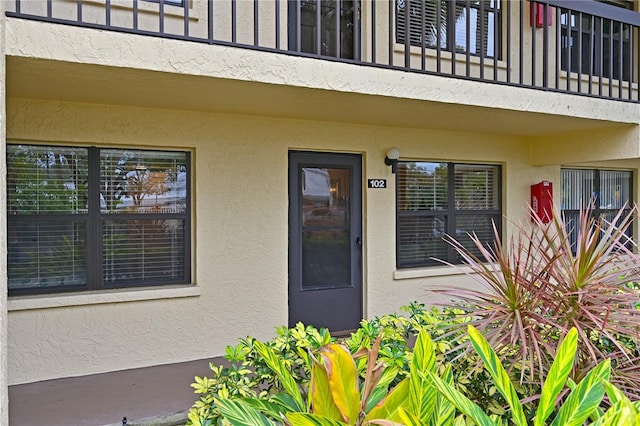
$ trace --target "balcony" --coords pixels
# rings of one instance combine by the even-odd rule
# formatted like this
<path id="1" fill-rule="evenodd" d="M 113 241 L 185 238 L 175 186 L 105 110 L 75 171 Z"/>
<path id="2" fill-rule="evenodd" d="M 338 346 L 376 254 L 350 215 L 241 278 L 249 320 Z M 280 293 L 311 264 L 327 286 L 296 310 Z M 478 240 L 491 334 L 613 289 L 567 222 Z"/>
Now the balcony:
<path id="1" fill-rule="evenodd" d="M 37 1 L 13 0 L 7 3 L 6 14 L 10 17 L 201 43 L 229 46 L 402 71 L 435 75 L 636 103 L 640 103 L 637 83 L 640 79 L 640 45 L 638 41 L 640 13 L 593 1 L 542 0 L 535 2 L 442 0 L 438 1 L 412 0 L 207 0 L 57 0 Z"/>

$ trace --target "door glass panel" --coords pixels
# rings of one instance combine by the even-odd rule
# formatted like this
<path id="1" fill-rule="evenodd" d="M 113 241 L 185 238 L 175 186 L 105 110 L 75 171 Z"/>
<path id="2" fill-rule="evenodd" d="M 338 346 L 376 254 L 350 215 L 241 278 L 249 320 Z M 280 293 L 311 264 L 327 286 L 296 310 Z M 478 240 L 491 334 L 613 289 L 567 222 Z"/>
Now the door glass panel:
<path id="1" fill-rule="evenodd" d="M 350 173 L 349 169 L 302 168 L 300 173 L 302 210 L 302 264 L 303 288 L 338 287 L 350 285 L 351 270 L 350 251 L 349 205 L 350 201 Z"/>

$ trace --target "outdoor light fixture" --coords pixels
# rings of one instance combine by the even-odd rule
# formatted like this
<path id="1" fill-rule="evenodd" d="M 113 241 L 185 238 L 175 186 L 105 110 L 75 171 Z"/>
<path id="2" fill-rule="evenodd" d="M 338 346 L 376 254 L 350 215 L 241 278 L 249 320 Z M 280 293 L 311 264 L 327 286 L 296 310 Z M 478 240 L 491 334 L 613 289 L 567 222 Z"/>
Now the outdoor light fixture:
<path id="1" fill-rule="evenodd" d="M 392 147 L 387 151 L 385 159 L 385 164 L 392 167 L 392 173 L 396 174 L 397 168 L 398 159 L 400 156 L 400 151 L 397 147 Z"/>

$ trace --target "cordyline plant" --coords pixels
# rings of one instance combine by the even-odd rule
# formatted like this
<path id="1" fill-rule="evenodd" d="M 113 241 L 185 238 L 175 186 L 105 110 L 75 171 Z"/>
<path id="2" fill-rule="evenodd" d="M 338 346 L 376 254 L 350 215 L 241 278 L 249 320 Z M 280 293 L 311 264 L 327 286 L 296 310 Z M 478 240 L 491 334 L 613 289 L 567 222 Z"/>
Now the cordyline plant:
<path id="1" fill-rule="evenodd" d="M 573 326 L 576 330 L 580 344 L 572 379 L 577 381 L 591 368 L 609 357 L 615 370 L 611 380 L 634 399 L 640 399 L 640 366 L 638 350 L 640 323 L 640 292 L 635 287 L 640 271 L 638 257 L 630 248 L 632 244 L 626 233 L 638 211 L 636 205 L 628 213 L 622 208 L 610 222 L 594 218 L 592 208 L 582 209 L 577 223 L 568 223 L 559 211 L 554 211 L 548 224 L 535 217 L 532 224 L 517 224 L 508 245 L 504 245 L 494 224 L 495 241 L 490 245 L 484 245 L 475 234 L 470 236 L 475 246 L 472 251 L 453 238 L 447 238 L 464 262 L 466 273 L 481 285 L 478 289 L 455 287 L 429 289 L 429 292 L 452 297 L 451 303 L 473 319 L 469 322 L 483 334 L 514 373 L 519 370 L 521 382 L 540 383 L 550 367 L 560 340 Z"/>

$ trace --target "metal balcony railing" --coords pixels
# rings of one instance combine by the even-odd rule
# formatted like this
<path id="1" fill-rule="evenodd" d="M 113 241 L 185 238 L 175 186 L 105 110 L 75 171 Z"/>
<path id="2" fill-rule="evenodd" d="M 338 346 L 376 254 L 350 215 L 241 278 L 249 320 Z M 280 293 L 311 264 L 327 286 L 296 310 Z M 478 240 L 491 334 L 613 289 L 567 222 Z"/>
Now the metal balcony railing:
<path id="1" fill-rule="evenodd" d="M 536 2 L 496 0 L 259 0 L 13 0 L 7 5 L 7 16 L 76 26 L 244 48 L 421 73 L 438 75 L 639 103 L 640 13 L 592 0 L 540 0 Z"/>

